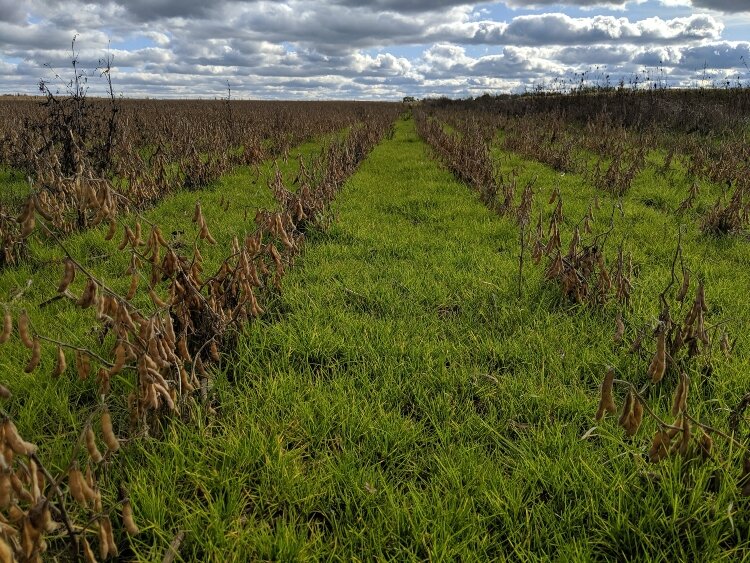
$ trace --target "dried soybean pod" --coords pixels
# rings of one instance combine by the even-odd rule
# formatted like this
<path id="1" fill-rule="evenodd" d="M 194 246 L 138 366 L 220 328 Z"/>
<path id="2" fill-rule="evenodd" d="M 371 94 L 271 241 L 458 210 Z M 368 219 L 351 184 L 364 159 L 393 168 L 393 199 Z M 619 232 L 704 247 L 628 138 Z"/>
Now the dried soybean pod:
<path id="1" fill-rule="evenodd" d="M 3 424 L 3 430 L 6 444 L 11 448 L 13 452 L 20 455 L 30 456 L 37 452 L 37 446 L 23 440 L 19 434 L 15 425 L 10 419 L 6 418 Z"/>
<path id="2" fill-rule="evenodd" d="M 98 285 L 91 277 L 88 281 L 83 293 L 79 299 L 76 304 L 83 308 L 87 308 L 91 306 L 96 300 L 97 296 Z"/>
<path id="3" fill-rule="evenodd" d="M 666 429 L 666 431 L 671 439 L 675 437 L 679 433 L 683 423 L 682 421 L 684 416 L 680 415 L 675 420 L 670 427 Z M 680 428 L 674 428 L 678 426 Z"/>
<path id="4" fill-rule="evenodd" d="M 126 294 L 126 299 L 132 300 L 136 293 L 138 285 L 139 277 L 137 272 L 133 272 L 131 276 L 131 280 L 129 288 Z"/>
<path id="5" fill-rule="evenodd" d="M 634 397 L 633 405 L 633 409 L 632 413 L 628 422 L 628 427 L 626 430 L 627 436 L 634 436 L 637 432 L 642 424 L 643 416 L 643 405 L 637 397 Z"/>
<path id="6" fill-rule="evenodd" d="M 115 220 L 111 220 L 109 224 L 109 228 L 104 238 L 108 241 L 112 240 L 112 239 L 116 233 L 117 227 L 117 223 Z"/>
<path id="7" fill-rule="evenodd" d="M 167 303 L 160 298 L 156 292 L 152 289 L 149 290 L 149 295 L 155 307 L 159 308 L 163 308 L 167 306 Z"/>
<path id="8" fill-rule="evenodd" d="M 128 497 L 122 502 L 122 516 L 123 526 L 127 534 L 131 536 L 137 535 L 140 531 L 134 519 L 133 514 L 132 506 Z"/>
<path id="9" fill-rule="evenodd" d="M 97 372 L 96 378 L 99 384 L 99 395 L 108 395 L 111 391 L 111 383 L 110 376 L 108 370 L 101 366 Z"/>
<path id="10" fill-rule="evenodd" d="M 109 557 L 110 553 L 109 539 L 104 521 L 105 517 L 104 516 L 98 519 L 99 548 L 99 554 L 101 559 L 105 560 Z"/>
<path id="11" fill-rule="evenodd" d="M 101 462 L 103 458 L 97 446 L 94 432 L 90 425 L 86 428 L 85 437 L 86 447 L 90 457 L 97 464 Z"/>
<path id="12" fill-rule="evenodd" d="M 201 376 L 206 377 L 208 375 L 202 360 L 200 356 L 196 356 L 194 364 L 195 371 L 196 370 Z"/>
<path id="13" fill-rule="evenodd" d="M 26 488 L 24 483 L 16 472 L 10 472 L 11 483 L 13 488 L 16 495 L 23 501 L 31 503 L 35 500 L 33 496 Z"/>
<path id="14" fill-rule="evenodd" d="M 5 469 L 0 472 L 0 508 L 4 510 L 8 508 L 13 499 L 13 489 L 10 474 L 11 469 Z"/>
<path id="15" fill-rule="evenodd" d="M 216 362 L 220 361 L 220 356 L 217 344 L 215 339 L 210 342 L 209 351 L 212 360 Z"/>
<path id="16" fill-rule="evenodd" d="M 101 511 L 101 496 L 95 485 L 93 472 L 90 464 L 87 464 L 85 478 L 83 479 L 84 487 L 84 493 L 89 501 L 94 505 L 95 510 Z"/>
<path id="17" fill-rule="evenodd" d="M 13 563 L 16 561 L 13 550 L 4 537 L 0 534 L 0 563 Z"/>
<path id="18" fill-rule="evenodd" d="M 57 349 L 56 358 L 53 370 L 52 377 L 60 377 L 65 371 L 67 366 L 65 354 L 62 347 L 58 345 Z"/>
<path id="19" fill-rule="evenodd" d="M 79 378 L 79 379 L 84 380 L 88 378 L 90 374 L 90 361 L 88 355 L 80 350 L 76 350 L 76 366 Z"/>
<path id="20" fill-rule="evenodd" d="M 650 463 L 656 463 L 668 456 L 671 439 L 669 434 L 663 430 L 658 430 L 655 435 L 650 449 L 648 453 Z"/>
<path id="21" fill-rule="evenodd" d="M 165 335 L 170 346 L 173 348 L 176 342 L 176 335 L 174 331 L 173 321 L 170 315 L 167 315 L 163 323 Z"/>
<path id="22" fill-rule="evenodd" d="M 69 258 L 65 259 L 64 271 L 63 276 L 57 289 L 58 293 L 64 293 L 68 288 L 75 278 L 75 274 L 76 270 L 74 262 Z"/>
<path id="23" fill-rule="evenodd" d="M 688 452 L 691 435 L 691 427 L 689 419 L 687 417 L 683 417 L 682 422 L 682 434 L 681 439 L 678 446 L 678 450 L 681 456 L 686 456 Z"/>
<path id="24" fill-rule="evenodd" d="M 618 313 L 615 322 L 616 327 L 614 335 L 614 342 L 618 343 L 622 342 L 624 336 L 625 328 L 621 313 Z"/>
<path id="25" fill-rule="evenodd" d="M 104 527 L 104 532 L 106 536 L 108 547 L 108 556 L 114 557 L 118 557 L 119 553 L 116 543 L 114 539 L 113 530 L 112 524 L 109 516 L 104 516 L 100 522 L 100 526 Z"/>
<path id="26" fill-rule="evenodd" d="M 673 403 L 671 411 L 673 416 L 677 416 L 682 411 L 686 408 L 686 404 L 689 386 L 689 377 L 682 371 L 673 399 Z"/>
<path id="27" fill-rule="evenodd" d="M 190 382 L 187 372 L 184 366 L 180 365 L 179 369 L 181 386 L 183 393 L 190 393 L 195 390 L 194 386 Z"/>
<path id="28" fill-rule="evenodd" d="M 131 240 L 132 232 L 128 226 L 126 225 L 123 232 L 123 239 L 117 247 L 117 249 L 121 251 L 125 249 L 130 241 Z"/>
<path id="29" fill-rule="evenodd" d="M 157 225 L 154 229 L 154 235 L 159 245 L 163 246 L 164 247 L 169 247 L 168 243 L 164 237 L 162 231 Z"/>
<path id="30" fill-rule="evenodd" d="M 191 362 L 192 358 L 188 350 L 187 344 L 187 340 L 184 334 L 178 341 L 178 351 L 180 356 L 183 361 Z"/>
<path id="31" fill-rule="evenodd" d="M 112 376 L 120 373 L 125 364 L 126 359 L 125 348 L 122 342 L 119 342 L 115 349 L 115 360 L 114 365 L 110 368 L 109 375 Z"/>
<path id="32" fill-rule="evenodd" d="M 665 331 L 663 326 L 659 330 L 657 337 L 657 349 L 648 370 L 648 375 L 651 379 L 652 383 L 658 383 L 663 378 L 666 367 Z"/>
<path id="33" fill-rule="evenodd" d="M 30 486 L 32 497 L 35 503 L 39 501 L 44 484 L 43 480 L 39 480 L 40 474 L 38 468 L 34 460 L 30 458 L 28 466 L 28 470 L 30 481 Z"/>
<path id="34" fill-rule="evenodd" d="M 213 245 L 217 244 L 216 239 L 212 235 L 209 230 L 207 224 L 204 223 L 199 233 L 199 238 L 204 239 L 210 244 Z"/>
<path id="35" fill-rule="evenodd" d="M 708 309 L 705 298 L 705 291 L 704 282 L 700 280 L 696 295 L 696 301 L 700 304 L 702 312 L 708 312 Z"/>
<path id="36" fill-rule="evenodd" d="M 142 230 L 141 223 L 137 221 L 135 227 L 135 231 L 132 236 L 131 243 L 134 248 L 143 244 L 141 236 L 142 236 Z"/>
<path id="37" fill-rule="evenodd" d="M 23 520 L 26 517 L 26 513 L 16 504 L 12 504 L 8 510 L 8 520 L 12 523 L 17 524 Z"/>
<path id="38" fill-rule="evenodd" d="M 101 422 L 102 434 L 109 451 L 114 452 L 118 451 L 120 447 L 119 441 L 114 433 L 112 423 L 110 412 L 105 408 L 102 413 Z"/>
<path id="39" fill-rule="evenodd" d="M 678 293 L 676 298 L 680 303 L 684 302 L 689 290 L 690 283 L 690 279 L 689 270 L 683 270 L 683 280 L 682 285 Z"/>
<path id="40" fill-rule="evenodd" d="M 613 382 L 615 373 L 613 368 L 608 368 L 601 386 L 600 399 L 599 405 L 595 419 L 599 422 L 605 415 L 605 411 L 613 415 L 616 411 L 616 407 L 613 395 Z"/>
<path id="41" fill-rule="evenodd" d="M 41 358 L 41 343 L 39 338 L 34 338 L 33 342 L 32 351 L 32 355 L 24 369 L 25 373 L 30 373 L 34 371 L 38 366 Z"/>
<path id="42" fill-rule="evenodd" d="M 13 325 L 12 316 L 9 310 L 6 309 L 4 315 L 2 331 L 0 331 L 0 344 L 7 342 L 11 335 Z"/>
<path id="43" fill-rule="evenodd" d="M 83 536 L 81 537 L 83 548 L 84 559 L 86 563 L 97 563 L 97 560 L 87 539 Z"/>
<path id="44" fill-rule="evenodd" d="M 35 227 L 36 221 L 35 215 L 32 211 L 32 213 L 21 225 L 21 238 L 25 238 L 29 236 L 33 231 Z"/>
<path id="45" fill-rule="evenodd" d="M 621 414 L 618 420 L 619 425 L 627 430 L 630 418 L 632 414 L 633 410 L 634 397 L 633 393 L 631 389 L 626 397 L 625 401 L 623 405 L 623 409 Z"/>
<path id="46" fill-rule="evenodd" d="M 68 471 L 68 482 L 71 493 L 73 497 L 82 508 L 88 508 L 87 498 L 85 492 L 85 484 L 83 475 L 77 465 L 75 465 Z"/>
<path id="47" fill-rule="evenodd" d="M 19 335 L 23 344 L 28 348 L 31 349 L 33 348 L 33 339 L 31 335 L 30 328 L 30 322 L 26 310 L 23 310 L 19 317 L 18 323 Z"/>
<path id="48" fill-rule="evenodd" d="M 710 458 L 711 456 L 713 445 L 713 441 L 709 434 L 703 431 L 699 440 L 699 445 L 701 450 L 701 454 L 704 460 Z"/>
<path id="49" fill-rule="evenodd" d="M 24 206 L 22 213 L 16 218 L 17 223 L 22 224 L 27 221 L 33 214 L 35 210 L 35 202 L 33 197 L 30 197 Z"/>

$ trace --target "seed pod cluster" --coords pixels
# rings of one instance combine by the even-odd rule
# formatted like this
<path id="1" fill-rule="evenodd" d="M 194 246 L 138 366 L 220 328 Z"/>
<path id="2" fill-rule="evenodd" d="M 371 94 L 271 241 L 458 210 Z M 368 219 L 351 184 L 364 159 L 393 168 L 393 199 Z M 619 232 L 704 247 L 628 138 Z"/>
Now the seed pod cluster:
<path id="1" fill-rule="evenodd" d="M 545 243 L 542 238 L 543 234 L 540 223 L 537 223 L 536 237 L 533 246 L 533 256 L 535 263 L 539 262 L 542 256 L 546 256 L 548 260 L 545 272 L 545 278 L 558 284 L 564 296 L 572 302 L 602 305 L 608 302 L 613 295 L 622 303 L 627 305 L 632 287 L 630 280 L 632 273 L 632 265 L 629 261 L 630 269 L 626 269 L 624 254 L 620 247 L 614 278 L 604 256 L 603 248 L 596 239 L 589 244 L 584 243 L 578 228 L 574 230 L 566 252 L 561 245 L 560 226 L 563 220 L 562 209 L 562 197 L 558 194 L 554 199 L 558 204 L 551 218 L 549 229 L 549 240 Z M 615 329 L 615 342 L 621 341 L 625 327 L 620 316 Z M 593 217 L 591 207 L 587 215 L 589 228 L 583 231 L 591 230 L 590 225 Z"/>
<path id="2" fill-rule="evenodd" d="M 35 457 L 37 452 L 36 446 L 24 440 L 12 420 L 5 418 L 0 426 L 0 509 L 3 513 L 0 517 L 0 556 L 7 561 L 40 561 L 47 548 L 46 536 L 57 531 L 58 525 L 53 518 L 49 499 L 49 484 Z"/>

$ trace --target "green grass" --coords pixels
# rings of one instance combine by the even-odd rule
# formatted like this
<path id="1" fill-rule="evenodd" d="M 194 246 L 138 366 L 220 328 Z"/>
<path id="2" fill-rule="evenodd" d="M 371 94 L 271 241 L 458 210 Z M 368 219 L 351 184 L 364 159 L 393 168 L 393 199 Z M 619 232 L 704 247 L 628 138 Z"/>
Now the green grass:
<path id="1" fill-rule="evenodd" d="M 334 206 L 337 221 L 327 233 L 310 236 L 302 258 L 285 282 L 279 318 L 250 325 L 216 383 L 212 418 L 197 412 L 189 423 L 174 422 L 162 439 L 136 442 L 118 473 L 127 479 L 143 533 L 132 545 L 139 560 L 158 560 L 179 530 L 186 532 L 179 553 L 185 561 L 302 560 L 607 560 L 733 560 L 748 556 L 748 503 L 737 494 L 738 463 L 729 471 L 716 460 L 700 467 L 677 459 L 652 467 L 643 459 L 654 424 L 646 423 L 637 441 L 626 443 L 611 419 L 586 440 L 580 438 L 591 426 L 604 365 L 613 363 L 632 381 L 644 381 L 646 364 L 625 359 L 612 345 L 613 310 L 597 311 L 561 304 L 557 290 L 541 281 L 541 268 L 530 268 L 523 300 L 516 295 L 517 227 L 490 214 L 469 191 L 436 164 L 408 121 L 400 121 L 395 138 L 380 144 L 348 183 Z M 636 284 L 634 315 L 639 322 L 655 319 L 656 294 L 666 280 L 675 242 L 675 218 L 629 200 L 615 232 L 635 253 L 640 272 Z M 691 226 L 685 236 L 687 259 L 695 271 L 706 275 L 712 314 L 733 319 L 729 329 L 740 336 L 747 327 L 747 244 L 703 239 Z M 693 413 L 724 427 L 727 409 L 748 386 L 747 343 L 741 339 L 733 359 L 718 362 L 710 379 L 694 373 L 692 396 L 712 399 Z M 570 222 L 584 213 L 592 193 L 575 174 L 560 178 Z M 545 200 L 558 178 L 548 168 L 504 154 L 505 164 L 537 176 Z M 666 381 L 660 404 L 666 409 L 672 387 Z M 596 227 L 601 230 L 609 214 L 606 201 Z"/>
<path id="2" fill-rule="evenodd" d="M 488 212 L 467 187 L 455 181 L 417 137 L 411 120 L 400 120 L 394 138 L 380 144 L 348 182 L 333 206 L 336 221 L 326 233 L 311 232 L 272 315 L 247 327 L 233 353 L 222 359 L 208 405 L 190 408 L 150 436 L 128 443 L 103 475 L 110 493 L 120 481 L 127 485 L 142 534 L 131 540 L 117 533 L 123 558 L 160 562 L 174 538 L 183 531 L 178 561 L 310 560 L 591 560 L 708 561 L 745 559 L 750 553 L 749 502 L 737 494 L 738 458 L 717 439 L 721 457 L 733 459 L 730 465 L 714 459 L 703 466 L 676 458 L 653 467 L 643 458 L 655 425 L 647 421 L 636 440 L 627 443 L 611 418 L 582 440 L 591 427 L 604 365 L 616 365 L 622 378 L 643 383 L 648 361 L 629 358 L 612 344 L 616 306 L 595 310 L 562 303 L 557 289 L 542 280 L 542 268 L 527 264 L 523 298 L 517 295 L 518 227 Z M 748 341 L 750 253 L 746 240 L 703 238 L 692 217 L 683 217 L 685 257 L 694 274 L 705 276 L 711 323 L 722 319 L 739 344 L 731 359 L 715 354 L 712 375 L 691 371 L 693 415 L 725 429 L 728 411 L 750 384 Z M 35 375 L 20 374 L 27 352 L 14 342 L 1 348 L 0 366 L 16 396 L 8 406 L 26 438 L 42 444 L 42 457 L 59 470 L 96 399 L 95 383 L 49 378 L 51 350 Z M 644 179 L 623 201 L 624 217 L 616 215 L 607 255 L 623 240 L 637 267 L 632 312 L 627 312 L 628 337 L 658 314 L 657 294 L 667 282 L 679 223 L 672 213 L 643 203 L 643 197 L 668 197 Z M 224 246 L 233 234 L 252 229 L 253 208 L 272 203 L 264 182 L 243 169 L 206 191 L 174 195 L 148 214 L 170 231 L 184 229 L 199 197 L 213 234 Z M 40 311 L 35 306 L 54 294 L 59 275 L 58 252 L 36 245 L 31 264 L 0 274 L 0 296 L 33 282 L 13 308 L 27 307 L 40 330 L 90 342 L 87 315 L 60 301 Z M 498 150 L 503 170 L 518 169 L 521 185 L 536 175 L 539 206 L 559 182 L 565 201 L 566 235 L 583 216 L 595 191 L 577 174 L 559 175 L 547 167 Z M 105 259 L 117 242 L 104 243 L 102 230 L 73 235 L 65 244 L 117 288 L 127 287 L 127 254 Z M 606 230 L 613 201 L 598 193 L 602 203 L 594 229 Z M 654 393 L 661 413 L 668 408 L 673 380 Z M 208 272 L 221 255 L 204 250 Z M 221 197 L 231 197 L 230 212 L 220 210 Z"/>
<path id="3" fill-rule="evenodd" d="M 8 207 L 11 213 L 15 213 L 16 209 L 20 206 L 27 196 L 29 192 L 29 186 L 23 175 L 19 172 L 0 164 L 0 202 Z"/>

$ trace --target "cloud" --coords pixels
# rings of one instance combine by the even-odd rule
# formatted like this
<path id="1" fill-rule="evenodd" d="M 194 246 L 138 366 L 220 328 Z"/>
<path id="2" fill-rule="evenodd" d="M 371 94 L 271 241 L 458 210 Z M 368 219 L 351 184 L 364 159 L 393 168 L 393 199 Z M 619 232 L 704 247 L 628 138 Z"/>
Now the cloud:
<path id="1" fill-rule="evenodd" d="M 26 10 L 23 3 L 16 0 L 0 0 L 0 22 L 17 23 L 22 23 L 26 18 Z"/>
<path id="2" fill-rule="evenodd" d="M 691 0 L 623 1 L 539 0 L 534 4 L 542 8 L 521 13 L 507 12 L 500 2 L 441 0 L 218 0 L 211 2 L 192 0 L 0 0 L 0 91 L 34 91 L 39 77 L 51 77 L 46 62 L 63 74 L 70 69 L 70 41 L 76 33 L 81 65 L 92 70 L 107 51 L 114 57 L 113 79 L 117 90 L 132 96 L 224 96 L 228 80 L 236 97 L 317 97 L 398 98 L 404 95 L 476 95 L 488 91 L 513 90 L 556 77 L 567 77 L 596 67 L 614 77 L 635 75 L 647 67 L 659 67 L 677 83 L 694 80 L 697 68 L 711 67 L 716 75 L 741 71 L 748 45 L 722 40 L 728 18 L 717 11 L 677 17 L 686 11 L 659 5 L 685 3 Z M 621 14 L 583 14 L 579 11 L 607 4 L 627 10 Z M 737 5 L 726 0 L 692 0 L 713 9 Z M 528 2 L 508 0 L 509 6 L 529 8 Z M 100 81 L 92 73 L 91 90 L 96 93 Z M 626 11 L 640 3 L 637 13 Z M 561 7 L 545 12 L 553 4 Z"/>
<path id="3" fill-rule="evenodd" d="M 340 5 L 352 7 L 365 7 L 370 9 L 390 11 L 401 13 L 420 13 L 434 11 L 439 11 L 448 8 L 484 3 L 488 0 L 379 0 L 367 1 L 363 0 L 337 0 L 336 3 Z"/>
<path id="4" fill-rule="evenodd" d="M 715 10 L 728 13 L 750 12 L 750 4 L 745 0 L 692 0 L 692 5 L 697 8 L 702 8 Z"/>
<path id="5" fill-rule="evenodd" d="M 534 0 L 530 1 L 526 0 L 505 0 L 505 4 L 512 8 L 522 8 L 526 9 L 557 5 L 558 6 L 572 6 L 579 7 L 583 9 L 590 9 L 598 7 L 604 7 L 623 10 L 630 3 L 641 3 L 647 0 Z"/>
<path id="6" fill-rule="evenodd" d="M 633 22 L 626 18 L 617 18 L 610 16 L 597 16 L 589 18 L 573 18 L 561 13 L 517 17 L 509 24 L 502 34 L 502 39 L 508 43 L 523 45 L 546 44 L 556 44 L 567 45 L 585 43 L 598 43 L 615 41 L 631 43 L 662 42 L 679 42 L 720 38 L 724 25 L 710 15 L 694 15 L 689 17 L 666 20 L 656 17 Z"/>

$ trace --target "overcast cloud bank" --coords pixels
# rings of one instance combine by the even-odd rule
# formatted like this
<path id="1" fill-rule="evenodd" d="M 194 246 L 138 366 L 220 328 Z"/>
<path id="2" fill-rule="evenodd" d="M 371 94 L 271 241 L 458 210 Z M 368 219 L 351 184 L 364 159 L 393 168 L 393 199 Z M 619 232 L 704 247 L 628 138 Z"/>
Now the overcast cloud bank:
<path id="1" fill-rule="evenodd" d="M 750 24 L 750 3 L 743 0 L 636 0 L 625 2 L 595 0 L 482 2 L 375 0 L 206 1 L 202 0 L 17 1 L 0 0 L 0 92 L 34 93 L 39 79 L 53 77 L 52 68 L 69 75 L 71 38 L 76 35 L 81 65 L 92 69 L 107 52 L 114 58 L 113 77 L 117 91 L 127 96 L 176 97 L 224 97 L 228 81 L 234 96 L 245 98 L 315 98 L 397 99 L 403 96 L 463 96 L 524 90 L 556 79 L 569 82 L 585 71 L 601 79 L 608 74 L 611 81 L 642 79 L 644 72 L 676 86 L 695 86 L 706 77 L 715 81 L 750 81 L 750 42 L 727 36 L 729 25 Z M 100 82 L 92 79 L 92 92 L 100 92 Z"/>

